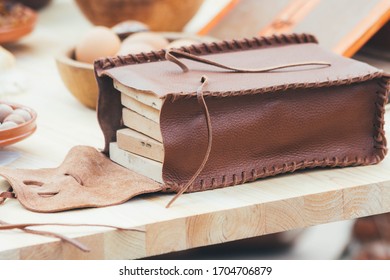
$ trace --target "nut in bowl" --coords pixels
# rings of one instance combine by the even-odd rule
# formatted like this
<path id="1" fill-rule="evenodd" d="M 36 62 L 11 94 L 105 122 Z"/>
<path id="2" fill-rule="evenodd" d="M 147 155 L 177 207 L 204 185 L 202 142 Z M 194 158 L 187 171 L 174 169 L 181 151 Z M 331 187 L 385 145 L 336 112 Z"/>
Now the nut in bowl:
<path id="1" fill-rule="evenodd" d="M 65 85 L 72 95 L 88 108 L 95 109 L 96 107 L 98 95 L 98 88 L 92 63 L 88 63 L 83 61 L 91 61 L 90 57 L 84 56 L 84 54 L 89 54 L 100 51 L 95 46 L 100 44 L 94 39 L 90 39 L 79 43 L 76 47 L 69 49 L 57 56 L 56 61 L 57 67 L 61 77 Z M 119 55 L 134 54 L 167 48 L 176 47 L 192 44 L 215 41 L 213 38 L 174 32 L 138 32 L 128 36 L 112 53 L 113 47 L 103 50 L 99 53 L 100 57 L 112 56 Z M 92 50 L 88 51 L 89 46 Z M 97 55 L 95 59 L 100 58 Z M 90 38 L 88 35 L 86 38 Z M 109 44 L 105 44 L 107 47 Z"/>
<path id="2" fill-rule="evenodd" d="M 30 108 L 20 105 L 12 103 L 2 102 L 0 100 L 0 147 L 7 146 L 18 142 L 26 138 L 35 132 L 36 128 L 36 121 L 37 115 L 35 111 Z"/>

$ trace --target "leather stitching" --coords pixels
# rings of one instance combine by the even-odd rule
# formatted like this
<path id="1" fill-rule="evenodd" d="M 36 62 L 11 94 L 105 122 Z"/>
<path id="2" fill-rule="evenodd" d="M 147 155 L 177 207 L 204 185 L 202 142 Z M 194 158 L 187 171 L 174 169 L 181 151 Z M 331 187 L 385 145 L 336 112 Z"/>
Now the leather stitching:
<path id="1" fill-rule="evenodd" d="M 281 45 L 312 43 L 319 43 L 313 35 L 305 34 L 296 34 L 286 35 L 282 35 L 276 35 L 268 37 L 255 37 L 251 39 L 246 39 L 227 41 L 209 43 L 205 43 L 177 48 L 179 50 L 193 54 L 210 54 L 236 50 L 258 48 Z M 166 50 L 161 50 L 159 51 L 154 51 L 147 53 L 142 53 L 134 55 L 130 54 L 130 55 L 110 57 L 100 59 L 95 61 L 94 65 L 98 75 L 104 70 L 121 66 L 140 63 L 161 61 L 165 60 L 165 54 Z"/>
<path id="2" fill-rule="evenodd" d="M 260 94 L 271 93 L 281 91 L 285 91 L 289 89 L 303 89 L 318 88 L 335 86 L 348 85 L 367 81 L 372 80 L 376 78 L 380 78 L 384 76 L 382 72 L 374 72 L 363 76 L 344 78 L 346 79 L 339 78 L 336 80 L 329 80 L 321 82 L 305 83 L 296 83 L 273 86 L 261 88 L 252 89 L 237 91 L 226 91 L 222 92 L 212 91 L 214 92 L 206 91 L 204 92 L 204 96 L 219 97 L 225 97 Z M 176 93 L 167 95 L 165 98 L 173 102 L 180 99 L 187 99 L 196 96 L 196 92 L 184 92 L 182 93 Z"/>

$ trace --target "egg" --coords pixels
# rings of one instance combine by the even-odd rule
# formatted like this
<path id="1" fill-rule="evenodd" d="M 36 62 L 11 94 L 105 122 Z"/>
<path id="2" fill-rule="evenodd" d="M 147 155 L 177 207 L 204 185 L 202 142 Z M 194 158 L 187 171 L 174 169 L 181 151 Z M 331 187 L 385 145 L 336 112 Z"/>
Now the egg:
<path id="1" fill-rule="evenodd" d="M 13 114 L 16 114 L 21 116 L 22 118 L 23 116 L 24 121 L 29 121 L 31 119 L 31 115 L 28 111 L 24 109 L 18 108 L 13 111 Z"/>
<path id="2" fill-rule="evenodd" d="M 117 53 L 120 48 L 121 44 L 119 37 L 110 29 L 106 27 L 101 26 L 97 26 L 92 29 L 86 35 L 76 47 L 75 52 L 76 60 L 83 62 L 89 63 L 93 63 L 97 58 L 109 56 L 113 56 Z"/>
<path id="3" fill-rule="evenodd" d="M 199 41 L 188 39 L 179 39 L 174 41 L 173 41 L 166 46 L 166 48 L 179 48 L 183 46 L 187 46 L 195 44 L 199 44 Z"/>
<path id="4" fill-rule="evenodd" d="M 5 122 L 1 124 L 0 125 L 0 130 L 3 130 L 15 127 L 18 125 L 14 122 L 8 121 L 6 122 Z"/>
<path id="5" fill-rule="evenodd" d="M 13 122 L 17 124 L 21 124 L 25 122 L 24 118 L 21 116 L 13 113 L 9 115 L 4 119 L 4 123 L 9 122 Z"/>
<path id="6" fill-rule="evenodd" d="M 10 106 L 6 104 L 0 104 L 0 123 L 4 121 L 5 118 L 13 112 L 13 108 Z"/>
<path id="7" fill-rule="evenodd" d="M 133 42 L 135 43 L 130 43 L 122 45 L 122 46 L 118 52 L 117 55 L 138 54 L 137 53 L 153 51 L 155 49 L 150 45 L 145 43 L 137 42 Z"/>
<path id="8" fill-rule="evenodd" d="M 169 43 L 167 39 L 160 35 L 155 33 L 149 32 L 140 32 L 129 36 L 122 42 L 122 46 L 125 45 L 135 43 L 135 42 L 148 44 L 152 46 L 154 50 L 158 50 L 166 48 L 166 47 Z"/>
<path id="9" fill-rule="evenodd" d="M 137 32 L 144 32 L 149 31 L 149 27 L 143 23 L 138 21 L 132 20 L 128 20 L 119 23 L 115 25 L 111 28 L 121 39 L 124 39 L 129 36 Z"/>

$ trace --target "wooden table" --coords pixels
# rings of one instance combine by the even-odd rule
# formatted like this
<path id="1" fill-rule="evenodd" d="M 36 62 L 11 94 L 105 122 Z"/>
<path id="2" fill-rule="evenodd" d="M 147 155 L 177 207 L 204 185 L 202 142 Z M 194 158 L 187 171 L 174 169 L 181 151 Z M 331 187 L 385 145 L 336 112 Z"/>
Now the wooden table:
<path id="1" fill-rule="evenodd" d="M 229 188 L 184 195 L 169 209 L 164 208 L 172 195 L 147 195 L 117 206 L 95 209 L 78 210 L 52 214 L 44 214 L 27 211 L 15 200 L 8 200 L 0 209 L 0 219 L 12 223 L 32 222 L 95 223 L 138 228 L 144 232 L 123 231 L 94 227 L 71 228 L 49 227 L 43 228 L 78 239 L 90 248 L 92 252 L 84 253 L 70 245 L 55 239 L 28 234 L 18 231 L 0 231 L 0 259 L 133 259 L 262 235 L 386 212 L 390 212 L 390 156 L 381 163 L 373 166 L 336 169 L 303 171 Z M 4 150 L 19 152 L 22 156 L 9 166 L 19 168 L 54 167 L 61 163 L 69 149 L 75 145 L 103 146 L 103 138 L 97 123 L 95 111 L 87 109 L 80 104 L 67 92 L 60 79 L 56 69 L 53 56 L 61 50 L 77 41 L 89 25 L 69 1 L 54 1 L 52 6 L 42 12 L 37 30 L 30 36 L 17 44 L 7 46 L 17 57 L 17 69 L 26 79 L 27 92 L 1 98 L 33 107 L 38 113 L 38 130 L 33 136 Z M 0 190 L 5 188 L 5 182 L 0 180 Z"/>

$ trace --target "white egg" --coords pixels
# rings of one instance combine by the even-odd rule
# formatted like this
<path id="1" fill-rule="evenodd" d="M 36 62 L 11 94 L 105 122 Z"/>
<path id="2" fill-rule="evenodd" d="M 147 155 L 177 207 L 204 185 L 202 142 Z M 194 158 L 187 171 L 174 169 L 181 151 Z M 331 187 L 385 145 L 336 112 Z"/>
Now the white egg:
<path id="1" fill-rule="evenodd" d="M 3 122 L 5 118 L 13 112 L 13 108 L 10 106 L 6 104 L 0 104 L 0 122 Z"/>
<path id="2" fill-rule="evenodd" d="M 13 114 L 16 114 L 22 116 L 25 121 L 29 121 L 31 119 L 31 115 L 28 111 L 24 109 L 18 108 L 13 111 Z"/>
<path id="3" fill-rule="evenodd" d="M 0 125 L 0 130 L 3 130 L 15 127 L 18 125 L 14 122 L 8 121 L 6 122 L 5 122 L 1 124 Z"/>
<path id="4" fill-rule="evenodd" d="M 4 123 L 9 122 L 13 122 L 17 124 L 21 124 L 25 122 L 24 118 L 21 116 L 13 113 L 9 115 L 4 119 Z"/>

